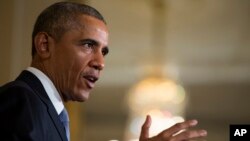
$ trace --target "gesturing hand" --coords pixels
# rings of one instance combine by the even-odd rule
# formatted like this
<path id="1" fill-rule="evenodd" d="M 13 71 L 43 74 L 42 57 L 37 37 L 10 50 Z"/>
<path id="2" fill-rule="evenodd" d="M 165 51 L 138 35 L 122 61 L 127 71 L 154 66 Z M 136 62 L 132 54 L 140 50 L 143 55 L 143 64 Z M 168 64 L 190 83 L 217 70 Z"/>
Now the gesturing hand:
<path id="1" fill-rule="evenodd" d="M 207 135 L 207 132 L 204 130 L 187 130 L 188 128 L 196 126 L 198 122 L 196 121 L 198 120 L 193 120 L 185 121 L 181 123 L 178 123 L 167 129 L 163 131 L 157 135 L 151 138 L 149 138 L 149 129 L 151 125 L 151 117 L 148 115 L 145 122 L 142 126 L 140 137 L 139 141 L 182 141 L 196 138 L 203 137 Z M 176 135 L 175 134 L 182 130 L 184 131 Z"/>

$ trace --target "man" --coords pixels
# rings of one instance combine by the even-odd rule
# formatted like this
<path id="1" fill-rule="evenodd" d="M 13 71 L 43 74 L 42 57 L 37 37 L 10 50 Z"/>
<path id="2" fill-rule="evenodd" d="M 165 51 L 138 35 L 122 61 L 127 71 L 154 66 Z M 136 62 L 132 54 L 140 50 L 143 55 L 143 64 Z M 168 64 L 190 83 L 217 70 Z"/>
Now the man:
<path id="1" fill-rule="evenodd" d="M 63 102 L 72 101 L 77 101 L 82 102 L 87 100 L 90 92 L 95 87 L 95 82 L 99 79 L 100 73 L 104 68 L 104 56 L 108 54 L 108 31 L 105 20 L 99 12 L 93 8 L 86 5 L 68 2 L 60 2 L 52 5 L 44 10 L 38 17 L 34 27 L 32 38 L 32 59 L 31 66 L 22 72 L 15 81 L 9 83 L 1 87 L 0 92 L 0 120 L 1 124 L 0 131 L 0 139 L 6 141 L 70 141 L 68 125 L 68 117 L 64 107 Z M 190 131 L 185 129 L 197 125 L 197 120 L 192 120 L 177 124 L 154 137 L 149 138 L 149 130 L 151 122 L 150 116 L 147 116 L 146 120 L 142 127 L 140 141 L 180 141 L 199 137 L 206 136 L 206 130 L 196 130 Z M 174 134 L 182 130 L 186 131 L 174 136 Z"/>

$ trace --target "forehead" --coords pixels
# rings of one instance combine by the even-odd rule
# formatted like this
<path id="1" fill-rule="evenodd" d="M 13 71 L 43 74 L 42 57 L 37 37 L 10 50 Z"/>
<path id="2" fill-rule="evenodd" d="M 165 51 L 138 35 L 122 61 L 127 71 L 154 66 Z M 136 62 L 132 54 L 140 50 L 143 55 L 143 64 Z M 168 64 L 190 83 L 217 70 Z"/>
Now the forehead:
<path id="1" fill-rule="evenodd" d="M 108 45 L 108 41 L 109 35 L 108 30 L 106 24 L 102 21 L 94 17 L 86 15 L 81 15 L 76 18 L 72 19 L 72 21 L 71 22 L 67 24 L 66 30 L 62 35 L 59 41 L 57 42 L 61 42 L 64 43 L 68 41 L 73 42 L 77 42 L 82 41 L 88 39 L 88 40 L 92 40 L 99 44 L 100 46 L 107 47 Z"/>
<path id="2" fill-rule="evenodd" d="M 75 24 L 71 25 L 71 27 L 70 31 L 75 31 L 79 33 L 80 35 L 81 36 L 85 38 L 96 38 L 96 40 L 101 40 L 107 42 L 108 38 L 108 30 L 106 24 L 102 21 L 94 17 L 86 15 L 80 15 L 77 19 Z"/>
<path id="3" fill-rule="evenodd" d="M 76 27 L 78 31 L 79 30 L 84 30 L 87 31 L 85 30 L 89 31 L 87 30 L 102 31 L 108 33 L 108 30 L 106 24 L 102 21 L 94 17 L 87 15 L 81 15 L 77 17 L 77 19 L 76 24 L 78 25 L 73 25 L 73 28 Z"/>

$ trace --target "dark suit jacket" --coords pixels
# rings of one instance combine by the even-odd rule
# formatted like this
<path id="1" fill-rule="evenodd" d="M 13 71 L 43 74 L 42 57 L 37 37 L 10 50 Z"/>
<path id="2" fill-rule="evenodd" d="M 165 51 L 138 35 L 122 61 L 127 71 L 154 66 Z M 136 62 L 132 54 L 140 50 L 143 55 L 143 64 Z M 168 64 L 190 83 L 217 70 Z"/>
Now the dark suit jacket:
<path id="1" fill-rule="evenodd" d="M 16 80 L 5 85 L 0 88 L 0 140 L 3 141 L 67 141 L 66 133 L 62 124 L 54 107 L 41 83 L 37 77 L 31 73 L 27 71 L 23 71 Z"/>

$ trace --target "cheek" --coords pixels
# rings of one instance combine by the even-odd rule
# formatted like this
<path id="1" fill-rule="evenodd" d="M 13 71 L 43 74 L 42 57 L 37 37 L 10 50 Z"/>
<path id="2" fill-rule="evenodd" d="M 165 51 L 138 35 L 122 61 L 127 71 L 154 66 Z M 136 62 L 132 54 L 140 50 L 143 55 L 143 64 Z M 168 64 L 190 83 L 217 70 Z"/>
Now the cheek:
<path id="1" fill-rule="evenodd" d="M 86 62 L 87 58 L 86 55 L 80 53 L 75 50 L 71 51 L 73 50 L 65 50 L 63 54 L 62 52 L 61 55 L 56 59 L 58 59 L 57 62 L 59 62 L 57 66 L 58 66 L 58 68 L 63 70 L 64 72 L 69 73 L 65 75 L 68 75 L 73 76 L 81 71 L 81 70 L 85 65 L 86 67 Z"/>
<path id="2" fill-rule="evenodd" d="M 84 72 L 88 65 L 89 59 L 90 57 L 86 54 L 79 50 L 68 50 L 68 52 L 61 53 L 64 55 L 59 56 L 58 59 L 57 69 L 58 73 L 64 77 L 64 82 L 69 89 L 72 89 L 72 87 L 77 87 L 77 82 L 78 84 L 80 80 L 81 82 L 81 74 Z"/>
<path id="3" fill-rule="evenodd" d="M 68 74 L 71 78 L 71 80 L 76 82 L 79 81 L 83 81 L 80 79 L 82 79 L 81 77 L 84 72 L 85 72 L 88 67 L 88 61 L 89 63 L 88 59 L 89 61 L 88 56 L 87 58 L 85 54 L 83 57 L 83 54 L 82 56 L 78 56 L 75 58 L 73 59 L 75 60 L 71 60 L 71 63 L 67 66 L 66 66 L 69 72 L 69 74 Z M 76 85 L 75 83 L 72 84 Z"/>
<path id="4" fill-rule="evenodd" d="M 74 65 L 76 68 L 77 69 L 83 70 L 87 67 L 91 57 L 92 56 L 83 52 L 78 52 L 75 56 L 74 61 Z"/>
<path id="5" fill-rule="evenodd" d="M 68 96 L 74 101 L 86 101 L 84 100 L 88 99 L 89 93 L 89 91 L 88 91 L 83 78 L 82 79 L 82 75 L 88 71 L 88 67 L 89 57 L 88 56 L 83 54 L 81 55 L 77 54 L 79 55 L 75 55 L 75 57 L 70 60 L 64 60 L 66 61 L 65 64 L 67 64 L 64 69 L 66 69 L 65 71 L 67 72 L 64 77 L 65 77 L 64 82 L 64 86 L 69 95 Z"/>

